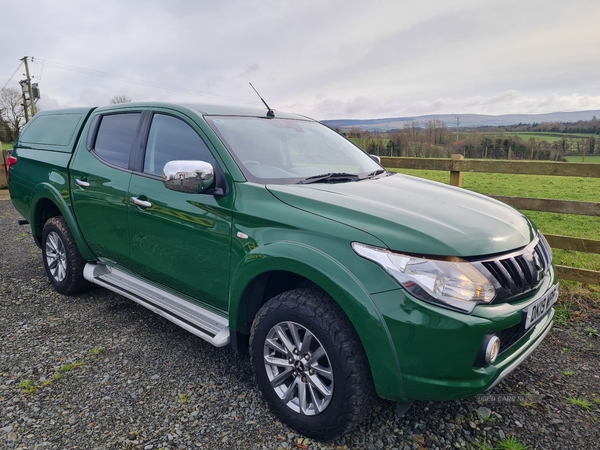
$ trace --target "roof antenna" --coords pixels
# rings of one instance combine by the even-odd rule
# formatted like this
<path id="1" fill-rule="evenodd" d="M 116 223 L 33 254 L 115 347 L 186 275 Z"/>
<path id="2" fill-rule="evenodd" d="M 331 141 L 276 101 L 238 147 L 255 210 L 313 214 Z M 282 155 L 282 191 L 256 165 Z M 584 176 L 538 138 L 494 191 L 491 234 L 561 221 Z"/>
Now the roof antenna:
<path id="1" fill-rule="evenodd" d="M 250 81 L 249 83 L 250 85 L 259 97 L 268 110 L 267 115 L 267 117 L 272 118 L 276 117 L 275 116 L 274 111 L 272 110 L 254 87 Z"/>

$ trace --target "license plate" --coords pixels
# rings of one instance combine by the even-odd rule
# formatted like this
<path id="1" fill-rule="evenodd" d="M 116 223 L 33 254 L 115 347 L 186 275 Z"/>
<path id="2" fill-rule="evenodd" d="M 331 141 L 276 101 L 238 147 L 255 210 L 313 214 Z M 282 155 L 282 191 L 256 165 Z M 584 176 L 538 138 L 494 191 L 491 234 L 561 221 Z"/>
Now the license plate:
<path id="1" fill-rule="evenodd" d="M 523 310 L 526 314 L 525 329 L 528 329 L 547 313 L 547 312 L 557 300 L 559 291 L 557 284 L 541 298 L 534 303 Z"/>

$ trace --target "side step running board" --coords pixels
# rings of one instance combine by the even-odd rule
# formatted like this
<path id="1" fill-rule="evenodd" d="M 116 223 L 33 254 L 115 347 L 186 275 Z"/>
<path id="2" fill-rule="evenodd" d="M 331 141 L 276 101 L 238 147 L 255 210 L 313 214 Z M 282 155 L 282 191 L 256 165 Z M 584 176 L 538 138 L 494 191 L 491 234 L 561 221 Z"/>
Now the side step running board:
<path id="1" fill-rule="evenodd" d="M 84 269 L 84 278 L 93 283 L 99 285 L 128 298 L 171 321 L 186 330 L 218 347 L 229 344 L 230 336 L 227 319 L 195 304 L 185 300 L 115 268 L 109 267 L 103 264 L 87 263 Z"/>

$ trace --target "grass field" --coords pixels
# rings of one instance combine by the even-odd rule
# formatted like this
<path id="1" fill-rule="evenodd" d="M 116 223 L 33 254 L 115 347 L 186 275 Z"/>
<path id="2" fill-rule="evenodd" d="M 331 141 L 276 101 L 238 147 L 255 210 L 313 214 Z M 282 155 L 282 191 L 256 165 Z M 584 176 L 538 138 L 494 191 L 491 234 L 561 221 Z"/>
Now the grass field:
<path id="1" fill-rule="evenodd" d="M 13 143 L 4 143 L 3 141 L 2 146 L 2 150 L 12 150 L 13 147 Z"/>
<path id="2" fill-rule="evenodd" d="M 570 139 L 586 139 L 589 137 L 599 137 L 594 134 L 588 134 L 582 133 L 578 134 L 556 133 L 546 132 L 548 133 L 534 133 L 512 132 L 506 133 L 510 135 L 515 135 L 519 136 L 522 140 L 528 140 L 532 138 L 538 140 L 546 140 L 552 142 L 562 140 L 563 138 Z"/>
<path id="3" fill-rule="evenodd" d="M 481 173 L 463 173 L 463 187 L 482 194 L 537 198 L 543 198 L 595 202 L 600 202 L 600 178 L 587 178 Z M 523 211 L 538 227 L 544 233 L 600 240 L 600 217 L 586 216 L 530 211 Z M 600 255 L 555 249 L 553 250 L 556 264 L 595 270 L 600 270 Z M 391 169 L 405 174 L 417 176 L 445 183 L 449 183 L 449 172 L 435 171 Z"/>
<path id="4" fill-rule="evenodd" d="M 600 155 L 586 155 L 584 159 L 585 164 L 586 163 L 596 163 L 600 164 Z M 565 159 L 569 162 L 582 162 L 582 160 L 581 156 L 566 156 Z"/>
<path id="5" fill-rule="evenodd" d="M 592 134 L 584 134 L 586 133 L 578 134 L 557 133 L 547 132 L 504 132 L 500 133 L 496 132 L 487 133 L 485 132 L 480 134 L 492 139 L 509 136 L 518 137 L 525 141 L 528 141 L 532 138 L 539 141 L 544 141 L 553 142 L 562 140 L 563 138 L 570 139 L 586 139 L 589 137 L 594 137 L 598 138 L 598 135 Z"/>

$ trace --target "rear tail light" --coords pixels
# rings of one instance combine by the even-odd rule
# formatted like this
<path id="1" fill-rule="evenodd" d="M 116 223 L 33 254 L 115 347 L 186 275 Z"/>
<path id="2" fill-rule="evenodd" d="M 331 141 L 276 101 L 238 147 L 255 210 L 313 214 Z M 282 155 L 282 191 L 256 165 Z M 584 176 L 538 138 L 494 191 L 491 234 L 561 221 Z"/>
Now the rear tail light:
<path id="1" fill-rule="evenodd" d="M 7 162 L 7 181 L 9 181 L 10 175 L 10 168 L 17 163 L 17 158 L 13 156 L 9 156 Z"/>

